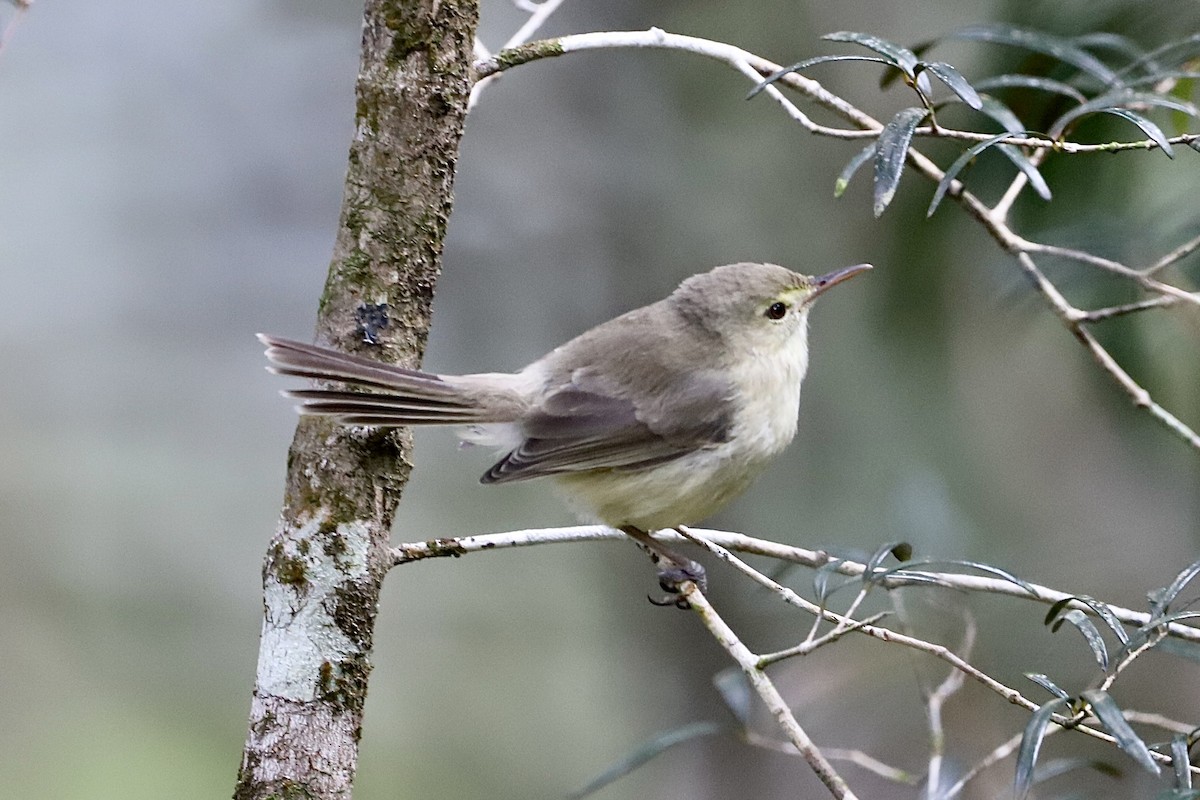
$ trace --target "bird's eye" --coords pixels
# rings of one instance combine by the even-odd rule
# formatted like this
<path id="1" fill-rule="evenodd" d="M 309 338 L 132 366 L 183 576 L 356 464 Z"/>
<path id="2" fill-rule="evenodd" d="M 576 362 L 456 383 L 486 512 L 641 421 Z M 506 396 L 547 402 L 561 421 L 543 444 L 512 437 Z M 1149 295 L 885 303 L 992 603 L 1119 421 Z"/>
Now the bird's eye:
<path id="1" fill-rule="evenodd" d="M 788 310 L 788 306 L 784 303 L 778 301 L 773 303 L 766 309 L 765 314 L 766 317 L 771 320 L 780 320 L 785 316 Z"/>

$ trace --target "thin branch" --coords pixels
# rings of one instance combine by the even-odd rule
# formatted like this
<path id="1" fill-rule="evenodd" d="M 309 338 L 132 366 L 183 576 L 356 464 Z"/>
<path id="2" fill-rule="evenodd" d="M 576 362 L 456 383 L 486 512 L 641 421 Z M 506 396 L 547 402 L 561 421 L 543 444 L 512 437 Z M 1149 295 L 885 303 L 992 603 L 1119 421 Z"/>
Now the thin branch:
<path id="1" fill-rule="evenodd" d="M 931 800 L 941 797 L 942 767 L 945 756 L 945 745 L 946 741 L 942 710 L 948 700 L 960 691 L 964 683 L 965 673 L 958 670 L 951 670 L 939 686 L 928 693 L 926 702 L 930 733 L 930 754 L 926 785 L 927 795 Z M 969 657 L 975 643 L 976 627 L 970 616 L 966 615 L 966 629 L 963 642 L 959 649 L 965 659 Z"/>
<path id="2" fill-rule="evenodd" d="M 602 525 L 584 525 L 556 528 L 532 529 L 457 537 L 447 537 L 394 545 L 391 551 L 393 564 L 397 566 L 432 558 L 465 556 L 472 553 L 557 543 L 572 543 L 592 541 L 624 541 L 629 538 L 618 530 Z M 1074 597 L 1071 593 L 1028 582 L 1022 587 L 1005 580 L 964 574 L 927 572 L 911 573 L 900 571 L 879 580 L 881 587 L 928 586 L 932 577 L 941 586 L 962 591 L 994 594 L 1026 599 L 1049 605 Z M 825 551 L 805 549 L 745 535 L 740 533 L 698 528 L 688 528 L 697 540 L 739 552 L 748 553 L 813 568 L 823 567 L 831 560 Z M 1109 605 L 1115 617 L 1130 627 L 1141 627 L 1151 620 L 1151 614 Z M 1200 643 L 1200 628 L 1173 622 L 1169 627 L 1170 636 L 1181 640 Z M 843 560 L 834 571 L 845 576 L 859 577 L 866 571 L 866 564 Z M 679 533 L 664 531 L 654 534 L 667 543 L 688 541 Z M 1072 603 L 1070 607 L 1095 616 L 1095 611 L 1085 604 Z M 827 611 L 826 619 L 836 623 L 839 616 Z"/>
<path id="3" fill-rule="evenodd" d="M 532 13 L 526 21 L 502 46 L 501 51 L 516 47 L 530 40 L 534 35 L 561 4 L 564 0 L 542 0 L 542 2 L 525 4 L 520 7 Z"/>
<path id="4" fill-rule="evenodd" d="M 1079 322 L 1086 323 L 1093 323 L 1100 322 L 1135 312 L 1172 306 L 1178 303 L 1178 298 L 1166 295 L 1161 295 L 1149 299 L 1112 307 L 1108 307 L 1080 313 L 1075 319 Z"/>
<path id="5" fill-rule="evenodd" d="M 1152 275 L 1164 269 L 1174 263 L 1181 260 L 1200 248 L 1200 234 L 1165 255 L 1152 265 L 1142 270 L 1143 274 Z"/>
<path id="6" fill-rule="evenodd" d="M 1116 261 L 1075 249 L 1023 240 L 1020 250 L 1024 252 L 1049 255 L 1095 266 L 1133 280 L 1146 289 L 1200 305 L 1200 293 L 1191 293 L 1177 287 L 1157 281 L 1145 272 L 1138 270 Z"/>
<path id="7" fill-rule="evenodd" d="M 520 46 L 530 39 L 561 4 L 564 0 L 543 0 L 539 3 L 534 3 L 527 0 L 516 0 L 517 7 L 530 13 L 526 21 L 502 46 L 501 52 Z M 498 77 L 499 72 L 491 75 L 478 77 L 472 87 L 468 102 L 468 111 L 475 107 L 483 90 Z M 476 64 L 493 57 L 476 37 Z"/>
<path id="8" fill-rule="evenodd" d="M 680 50 L 704 56 L 736 66 L 739 62 L 749 65 L 754 71 L 758 81 L 780 71 L 782 66 L 726 43 L 669 33 L 657 28 L 644 31 L 611 31 L 574 34 L 506 48 L 490 58 L 478 61 L 474 67 L 481 79 L 534 60 L 585 50 L 631 48 L 652 48 Z M 852 131 L 805 125 L 811 131 L 841 138 L 863 138 L 883 126 L 868 123 L 869 117 L 841 98 L 826 91 L 816 82 L 795 71 L 782 76 L 774 82 L 795 89 L 855 124 L 860 130 Z M 1086 144 L 1039 137 L 1016 137 L 1006 142 L 1014 145 L 1069 153 L 1110 152 L 1159 149 L 1154 140 Z M 984 142 L 993 135 L 923 125 L 914 132 L 917 136 L 955 139 L 973 142 Z M 1200 138 L 1200 134 L 1181 134 L 1168 140 L 1172 144 L 1188 144 Z"/>
<path id="9" fill-rule="evenodd" d="M 1005 759 L 1019 748 L 1023 736 L 1023 732 L 1014 735 L 1000 744 L 964 773 L 959 780 L 947 789 L 941 796 L 944 800 L 951 800 L 959 795 L 968 783 L 975 778 L 985 770 Z M 1045 735 L 1048 736 L 1060 732 L 1063 728 L 1059 726 L 1051 726 L 1046 728 Z"/>
<path id="10" fill-rule="evenodd" d="M 845 781 L 800 725 L 774 684 L 758 665 L 758 657 L 743 644 L 734 632 L 718 614 L 694 583 L 687 582 L 681 594 L 716 640 L 737 662 L 751 685 L 770 711 L 785 734 L 833 796 L 842 800 L 855 800 L 856 796 L 849 788 Z"/>

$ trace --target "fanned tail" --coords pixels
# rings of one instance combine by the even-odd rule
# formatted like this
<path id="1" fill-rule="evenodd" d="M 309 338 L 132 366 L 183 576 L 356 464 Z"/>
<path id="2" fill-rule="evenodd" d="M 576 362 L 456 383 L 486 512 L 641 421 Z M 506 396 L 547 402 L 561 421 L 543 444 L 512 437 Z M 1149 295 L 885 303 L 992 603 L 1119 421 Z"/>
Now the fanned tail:
<path id="1" fill-rule="evenodd" d="M 318 346 L 258 333 L 259 340 L 265 345 L 269 371 L 277 374 L 326 381 L 335 381 L 375 390 L 374 392 L 320 388 L 283 391 L 283 395 L 301 401 L 296 409 L 303 414 L 331 416 L 347 424 L 383 426 L 429 425 L 433 424 L 466 425 L 502 421 L 494 409 L 489 409 L 479 392 L 466 391 L 437 375 L 390 365 Z"/>

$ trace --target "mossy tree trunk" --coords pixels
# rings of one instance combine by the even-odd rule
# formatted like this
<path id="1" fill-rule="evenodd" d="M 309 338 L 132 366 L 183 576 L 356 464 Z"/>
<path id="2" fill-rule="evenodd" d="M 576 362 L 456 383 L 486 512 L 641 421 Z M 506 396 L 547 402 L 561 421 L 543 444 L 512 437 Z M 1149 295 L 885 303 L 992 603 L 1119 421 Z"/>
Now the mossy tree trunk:
<path id="1" fill-rule="evenodd" d="M 249 730 L 234 798 L 350 798 L 355 773 L 379 593 L 389 565 L 388 542 L 394 512 L 411 469 L 409 436 L 395 431 L 363 433 L 316 418 L 301 419 L 288 455 L 283 511 L 264 563 L 264 622 Z M 356 133 L 351 145 L 338 236 L 318 314 L 316 339 L 341 349 L 411 366 L 419 364 L 426 340 L 443 241 L 452 202 L 451 190 L 470 84 L 471 52 L 477 17 L 476 0 L 365 0 L 361 66 L 356 88 Z"/>

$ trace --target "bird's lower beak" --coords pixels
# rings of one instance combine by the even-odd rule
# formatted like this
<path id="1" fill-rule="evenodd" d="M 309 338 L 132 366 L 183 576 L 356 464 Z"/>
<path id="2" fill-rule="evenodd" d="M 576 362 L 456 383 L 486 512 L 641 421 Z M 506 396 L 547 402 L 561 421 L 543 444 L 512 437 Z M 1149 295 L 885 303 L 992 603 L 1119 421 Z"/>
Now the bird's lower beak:
<path id="1" fill-rule="evenodd" d="M 833 286 L 868 270 L 872 269 L 872 264 L 864 263 L 839 269 L 813 279 L 813 290 L 808 299 L 810 301 L 814 298 Z"/>

